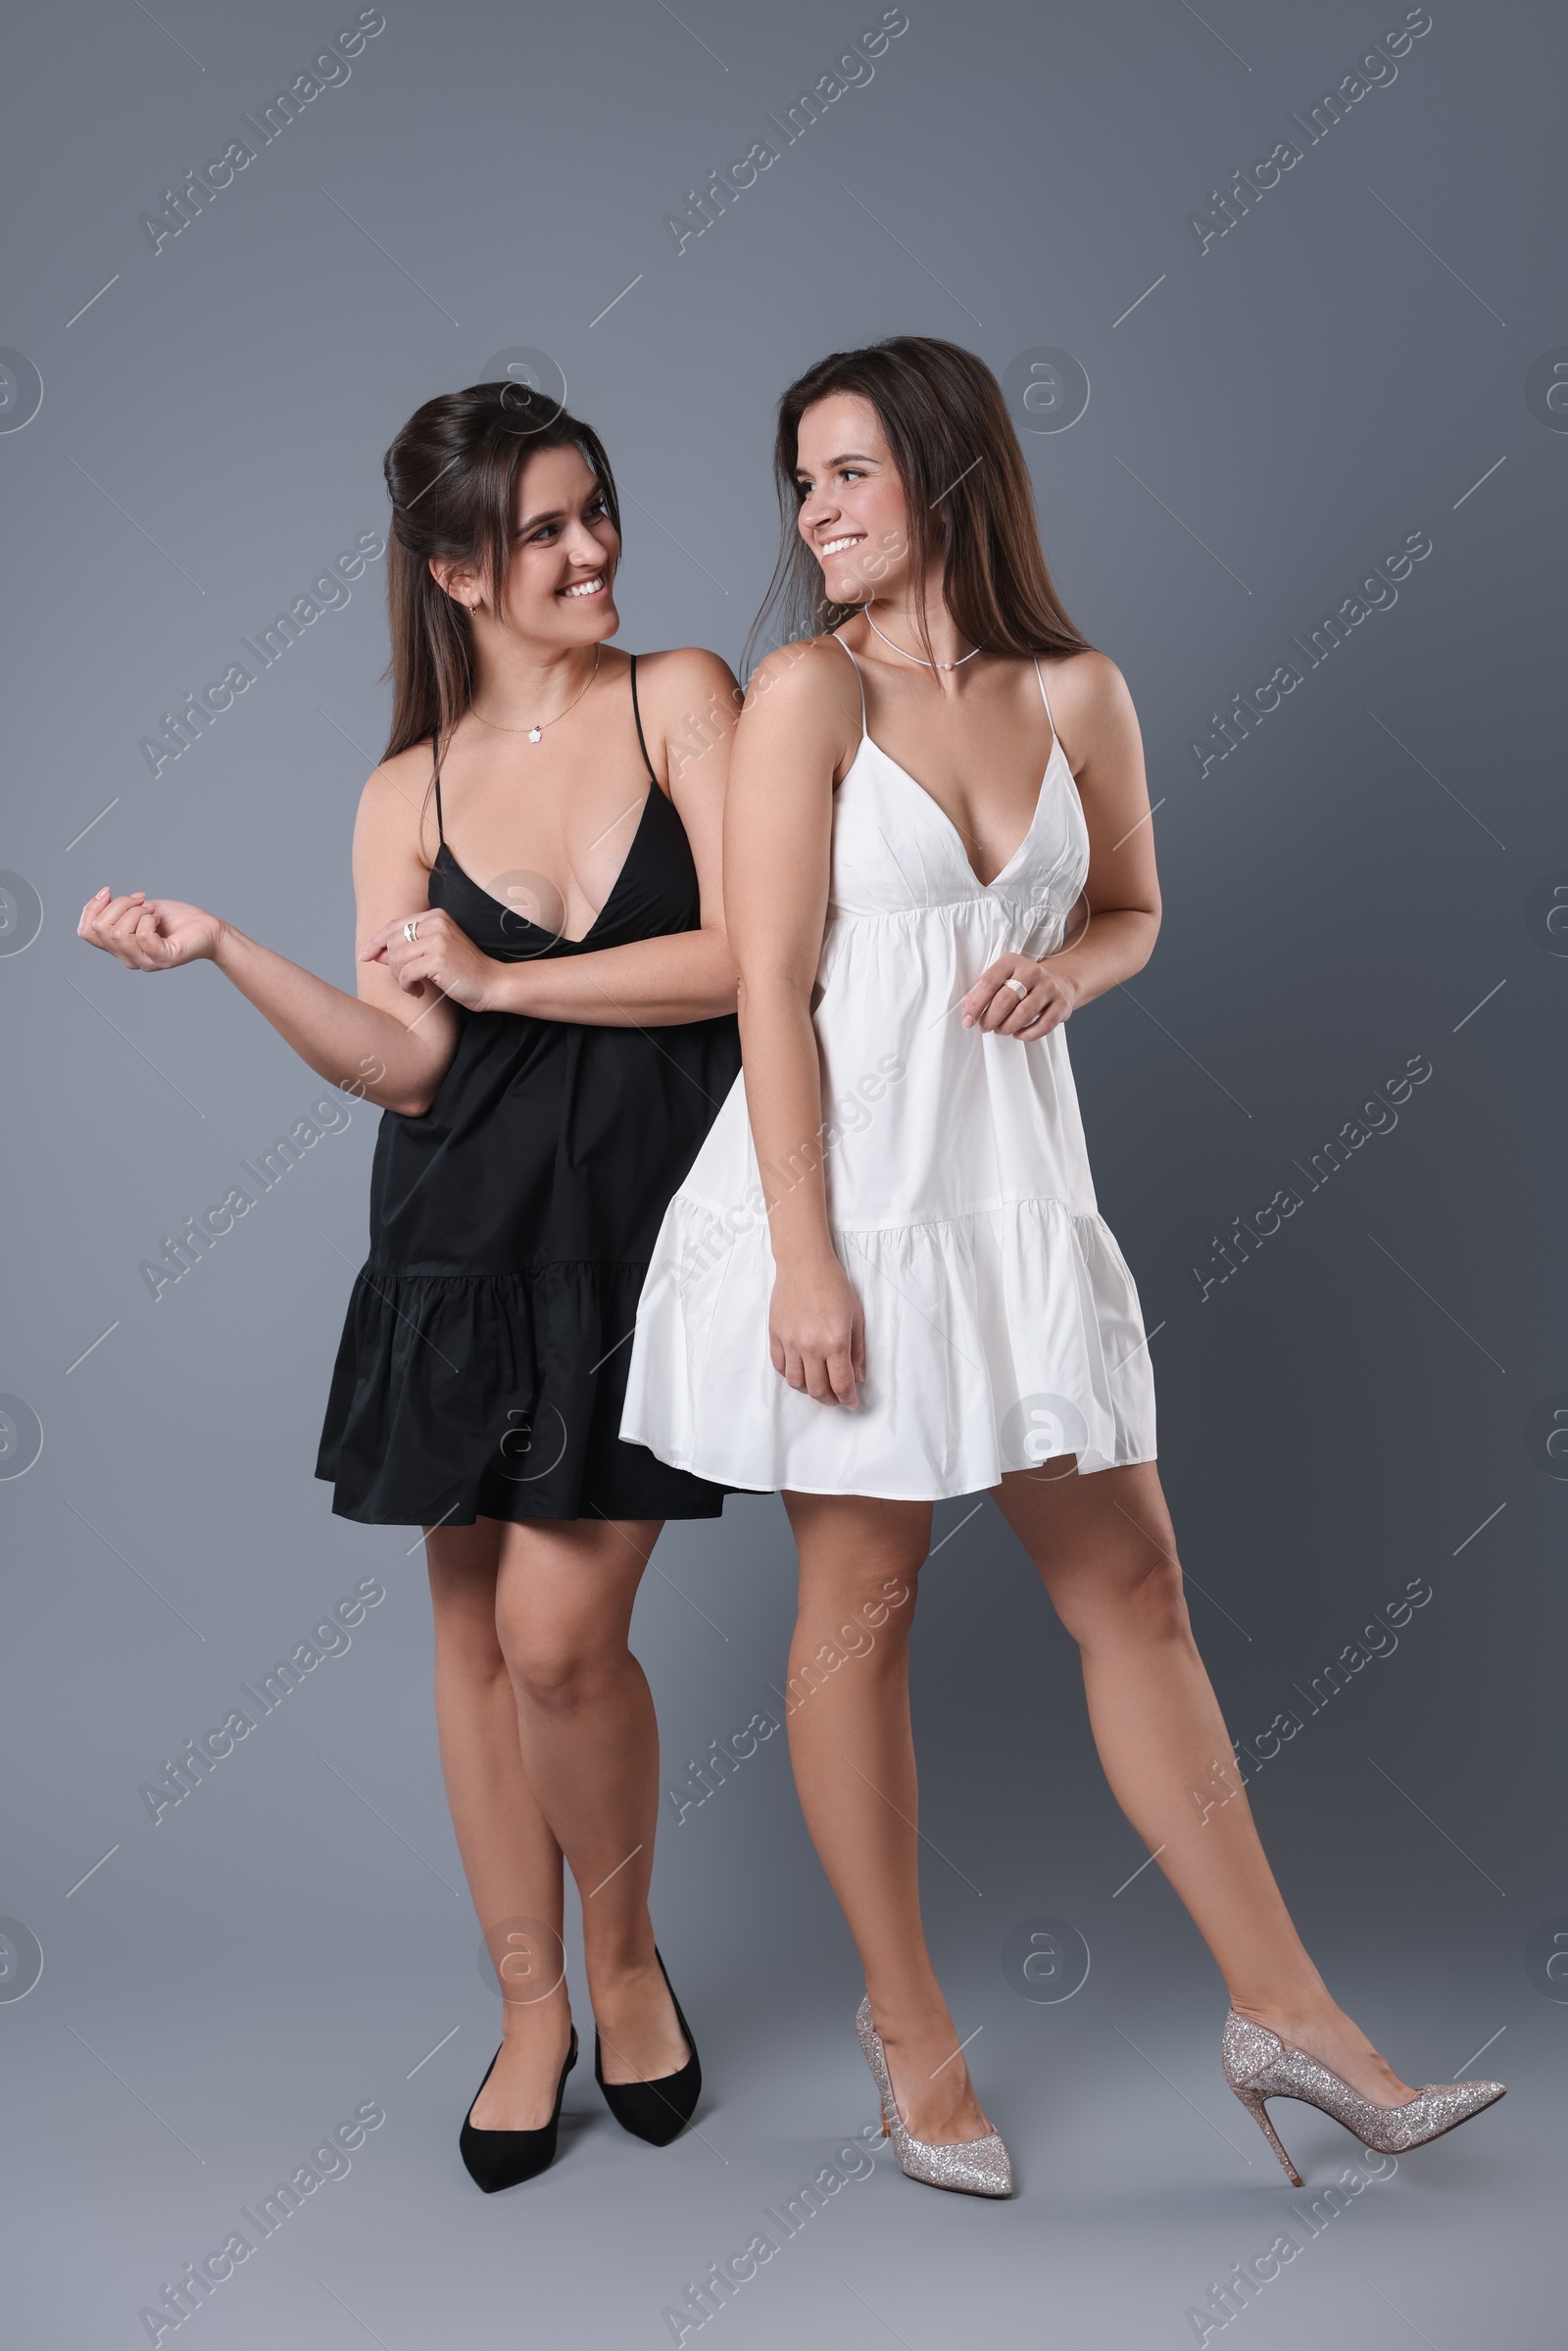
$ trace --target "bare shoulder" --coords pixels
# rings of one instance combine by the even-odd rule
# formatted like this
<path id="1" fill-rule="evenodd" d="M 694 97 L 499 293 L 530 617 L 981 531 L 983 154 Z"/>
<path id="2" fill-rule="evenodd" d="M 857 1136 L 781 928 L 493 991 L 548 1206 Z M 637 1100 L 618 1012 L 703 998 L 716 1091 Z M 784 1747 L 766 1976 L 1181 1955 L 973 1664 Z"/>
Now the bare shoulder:
<path id="1" fill-rule="evenodd" d="M 373 851 L 421 855 L 420 847 L 426 827 L 434 834 L 433 818 L 429 817 L 433 766 L 430 746 L 421 742 L 383 761 L 369 775 L 361 794 L 356 830 L 358 843 Z"/>
<path id="2" fill-rule="evenodd" d="M 800 725 L 837 727 L 853 714 L 858 731 L 860 701 L 858 677 L 853 661 L 845 658 L 847 648 L 827 634 L 775 648 L 753 671 L 747 687 L 746 715 L 766 711 L 769 717 Z"/>
<path id="3" fill-rule="evenodd" d="M 741 702 L 741 692 L 728 666 L 719 656 L 704 648 L 686 647 L 637 655 L 637 695 L 644 735 L 656 776 L 669 793 L 698 758 L 733 731 Z"/>
<path id="4" fill-rule="evenodd" d="M 722 692 L 734 688 L 735 682 L 731 669 L 718 654 L 704 648 L 690 646 L 638 655 L 639 690 L 677 698 L 705 695 L 716 688 Z"/>
<path id="5" fill-rule="evenodd" d="M 690 646 L 637 656 L 639 705 L 659 732 L 666 737 L 679 732 L 695 719 L 711 723 L 723 712 L 732 719 L 740 705 L 740 690 L 727 663 L 715 652 Z"/>
<path id="6" fill-rule="evenodd" d="M 1043 661 L 1042 665 L 1064 748 L 1074 768 L 1132 733 L 1136 737 L 1137 722 L 1130 691 L 1119 667 L 1109 657 L 1092 648 L 1081 652 Z"/>

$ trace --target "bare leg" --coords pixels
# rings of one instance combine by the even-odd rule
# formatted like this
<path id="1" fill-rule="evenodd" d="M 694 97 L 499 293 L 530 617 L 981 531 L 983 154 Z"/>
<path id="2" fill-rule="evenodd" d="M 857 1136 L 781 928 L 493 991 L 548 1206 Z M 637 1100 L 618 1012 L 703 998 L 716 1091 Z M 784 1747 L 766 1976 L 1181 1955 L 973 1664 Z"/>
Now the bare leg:
<path id="1" fill-rule="evenodd" d="M 1330 1995 L 1296 1930 L 1264 1855 L 1232 1757 L 1231 1740 L 1190 1629 L 1172 1527 L 1155 1467 L 1148 1462 L 1080 1476 L 1074 1457 L 1064 1455 L 1036 1472 L 1010 1474 L 997 1490 L 998 1503 L 1041 1574 L 1062 1622 L 1079 1643 L 1093 1734 L 1112 1791 L 1188 1909 L 1219 1966 L 1236 2011 L 1321 2058 L 1374 2104 L 1398 2104 L 1412 2094 Z"/>
<path id="2" fill-rule="evenodd" d="M 571 1680 L 591 1718 L 610 1689 L 611 1719 L 587 1737 L 597 1748 L 591 1786 L 578 1788 L 575 1817 L 606 1803 L 604 1820 L 585 1838 L 618 1849 L 594 1875 L 575 1870 L 583 1897 L 590 1987 L 604 2039 L 607 2080 L 650 2079 L 678 2069 L 687 2054 L 654 1956 L 647 1896 L 657 1797 L 657 1736 L 646 1682 L 624 1644 L 636 1583 L 659 1527 L 540 1521 L 521 1527 L 482 1519 L 474 1527 L 426 1530 L 436 1635 L 436 1701 L 444 1780 L 469 1889 L 505 1988 L 502 2052 L 471 2116 L 478 2129 L 538 2129 L 549 2118 L 571 2029 L 562 1965 L 563 1848 L 524 1761 L 523 1692 L 544 1685 L 559 1698 Z M 645 1850 L 596 1895 L 591 1891 L 640 1836 Z M 536 1746 L 551 1745 L 548 1700 Z M 597 1699 L 590 1692 L 597 1658 L 606 1668 Z M 562 1606 L 547 1604 L 552 1565 Z M 618 1842 L 630 1819 L 647 1826 Z"/>
<path id="3" fill-rule="evenodd" d="M 534 1521 L 503 1528 L 495 1622 L 514 1689 L 521 1761 L 530 1787 L 576 1882 L 582 1903 L 585 1959 L 607 2082 L 657 2079 L 679 2070 L 690 2055 L 658 1965 L 648 1903 L 658 1808 L 658 1728 L 646 1677 L 626 1642 L 637 1589 L 661 1522 Z"/>
<path id="4" fill-rule="evenodd" d="M 497 2130 L 538 2128 L 548 2121 L 570 2033 L 569 2006 L 564 1980 L 559 1981 L 563 1904 L 563 1853 L 527 1782 L 520 1751 L 515 1698 L 496 1629 L 496 1596 L 502 1529 L 483 1518 L 472 1526 L 425 1530 L 435 1632 L 435 1698 L 444 1783 L 470 1894 L 509 1996 L 503 2004 L 503 2050 L 472 2112 L 476 2127 Z M 522 1921 L 535 1922 L 542 1933 L 523 1935 Z M 509 1921 L 518 1928 L 510 1946 L 505 1936 Z"/>
<path id="5" fill-rule="evenodd" d="M 901 2116 L 916 2136 L 945 2143 L 982 2136 L 991 2129 L 974 2095 L 954 2025 L 927 1954 L 919 1911 L 916 1776 L 908 1707 L 907 1645 L 917 1571 L 930 1543 L 931 1504 L 786 1493 L 784 1498 L 800 1553 L 800 1613 L 792 1645 L 786 1719 L 798 1790 L 810 1836 L 858 1945 L 876 2028 L 882 2036 Z"/>

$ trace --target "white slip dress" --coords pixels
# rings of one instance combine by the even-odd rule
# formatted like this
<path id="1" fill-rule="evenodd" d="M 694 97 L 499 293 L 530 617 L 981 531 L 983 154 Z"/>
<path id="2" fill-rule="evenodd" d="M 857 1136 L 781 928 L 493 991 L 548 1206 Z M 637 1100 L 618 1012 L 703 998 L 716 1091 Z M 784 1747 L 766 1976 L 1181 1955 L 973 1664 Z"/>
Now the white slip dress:
<path id="1" fill-rule="evenodd" d="M 867 734 L 861 684 L 862 741 L 835 795 L 829 898 L 813 1017 L 821 1063 L 822 1127 L 770 1182 L 775 1195 L 820 1155 L 833 1244 L 864 1311 L 865 1379 L 857 1411 L 794 1391 L 772 1365 L 767 1326 L 775 1264 L 742 1080 L 738 1077 L 663 1218 L 639 1302 L 620 1434 L 671 1464 L 732 1488 L 922 1500 L 966 1494 L 1068 1453 L 1083 1473 L 1155 1458 L 1155 1395 L 1134 1278 L 1097 1205 L 1063 1025 L 1029 1045 L 962 1026 L 958 1004 L 986 968 L 1009 950 L 1040 959 L 1059 949 L 1089 869 L 1089 836 L 1077 786 L 1055 734 L 1027 834 L 997 878 L 981 884 L 947 812 Z"/>

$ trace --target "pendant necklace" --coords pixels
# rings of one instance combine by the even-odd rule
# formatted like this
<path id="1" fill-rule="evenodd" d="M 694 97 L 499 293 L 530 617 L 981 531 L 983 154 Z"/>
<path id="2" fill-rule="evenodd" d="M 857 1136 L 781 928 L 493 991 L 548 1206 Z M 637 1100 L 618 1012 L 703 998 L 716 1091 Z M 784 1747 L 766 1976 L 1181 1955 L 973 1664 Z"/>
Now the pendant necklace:
<path id="1" fill-rule="evenodd" d="M 578 695 L 554 718 L 541 724 L 537 723 L 525 729 L 501 725 L 484 717 L 471 703 L 469 707 L 473 714 L 480 722 L 493 730 L 514 734 L 525 734 L 530 743 L 537 745 L 542 739 L 543 733 L 558 723 L 584 698 L 594 682 L 598 670 L 601 649 L 596 646 L 594 662 L 589 679 Z"/>
<path id="2" fill-rule="evenodd" d="M 893 650 L 909 660 L 934 670 L 952 671 L 976 656 L 983 648 L 978 646 L 957 661 L 945 662 L 927 661 L 922 657 L 908 652 L 886 635 L 876 624 L 869 609 L 865 606 L 863 612 L 868 624 L 876 635 Z"/>

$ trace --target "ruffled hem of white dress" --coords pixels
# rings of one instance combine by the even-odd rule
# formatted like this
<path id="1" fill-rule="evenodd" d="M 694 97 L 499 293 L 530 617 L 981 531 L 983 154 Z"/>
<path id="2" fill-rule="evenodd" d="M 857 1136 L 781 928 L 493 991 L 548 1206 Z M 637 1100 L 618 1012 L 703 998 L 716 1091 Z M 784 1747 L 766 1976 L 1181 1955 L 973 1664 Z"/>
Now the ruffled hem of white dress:
<path id="1" fill-rule="evenodd" d="M 765 1220 L 757 1215 L 731 1240 L 706 1203 L 678 1192 L 667 1208 L 639 1307 L 620 1434 L 673 1465 L 737 1489 L 934 1500 L 991 1489 L 1003 1477 L 1073 1453 L 1083 1473 L 1155 1458 L 1154 1388 L 1136 1285 L 1107 1225 L 1058 1200 L 1004 1200 L 953 1218 L 892 1228 L 836 1230 L 834 1243 L 863 1306 L 867 1372 L 858 1410 L 819 1403 L 790 1388 L 771 1363 L 766 1323 L 774 1270 Z"/>

